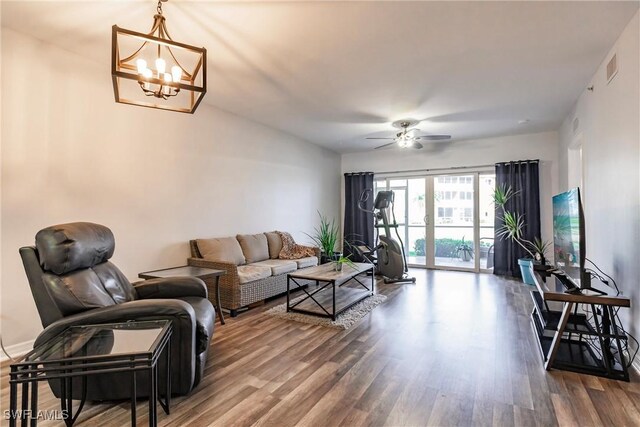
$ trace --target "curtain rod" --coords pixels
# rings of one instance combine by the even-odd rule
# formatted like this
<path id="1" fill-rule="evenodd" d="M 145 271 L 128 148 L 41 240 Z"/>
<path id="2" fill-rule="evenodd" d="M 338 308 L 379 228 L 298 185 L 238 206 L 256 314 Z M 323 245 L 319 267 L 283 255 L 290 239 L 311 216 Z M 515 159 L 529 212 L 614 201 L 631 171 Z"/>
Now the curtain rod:
<path id="1" fill-rule="evenodd" d="M 344 173 L 345 176 L 354 175 L 363 175 L 374 174 L 374 172 L 347 172 L 349 173 Z"/>
<path id="2" fill-rule="evenodd" d="M 515 163 L 513 164 L 524 163 L 539 163 L 539 159 L 535 159 L 533 160 L 522 160 L 518 161 L 500 162 L 496 163 L 496 165 L 503 165 L 510 164 Z"/>
<path id="3" fill-rule="evenodd" d="M 487 165 L 466 166 L 456 167 L 449 167 L 435 168 L 425 169 L 403 170 L 391 171 L 375 172 L 375 174 L 383 175 L 384 174 L 391 174 L 414 173 L 423 172 L 444 171 L 455 170 L 476 169 L 487 168 L 496 166 L 493 164 L 489 164 Z"/>

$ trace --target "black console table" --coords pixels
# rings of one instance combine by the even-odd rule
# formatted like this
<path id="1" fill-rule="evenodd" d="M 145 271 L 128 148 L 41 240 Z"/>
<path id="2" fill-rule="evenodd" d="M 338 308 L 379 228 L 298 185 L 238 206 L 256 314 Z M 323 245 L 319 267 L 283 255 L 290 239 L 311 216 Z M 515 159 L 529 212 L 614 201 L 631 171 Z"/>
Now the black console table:
<path id="1" fill-rule="evenodd" d="M 537 271 L 534 275 L 536 289 L 531 291 L 534 306 L 531 316 L 531 324 L 542 355 L 545 369 L 560 369 L 600 376 L 620 380 L 629 381 L 627 363 L 622 356 L 622 343 L 627 340 L 626 334 L 621 330 L 616 322 L 615 310 L 620 307 L 630 307 L 629 297 L 603 295 L 586 289 L 579 293 L 566 293 L 560 281 L 542 271 Z M 600 291 L 604 291 L 607 286 L 596 281 L 590 285 Z M 587 312 L 578 311 L 578 307 L 586 308 Z"/>

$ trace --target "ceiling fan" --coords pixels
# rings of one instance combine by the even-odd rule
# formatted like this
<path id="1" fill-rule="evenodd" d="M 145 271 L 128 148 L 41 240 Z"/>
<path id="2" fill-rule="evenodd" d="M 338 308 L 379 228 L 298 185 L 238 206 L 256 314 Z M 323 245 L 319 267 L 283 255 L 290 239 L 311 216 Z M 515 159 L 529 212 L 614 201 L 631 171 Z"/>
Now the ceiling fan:
<path id="1" fill-rule="evenodd" d="M 392 126 L 400 130 L 395 137 L 369 137 L 365 139 L 390 140 L 394 141 L 374 148 L 378 149 L 386 147 L 397 143 L 400 148 L 409 148 L 420 149 L 424 146 L 418 141 L 437 141 L 450 140 L 452 135 L 416 135 L 421 129 L 414 128 L 419 122 L 416 120 L 406 119 L 404 120 L 399 120 L 392 123 Z"/>

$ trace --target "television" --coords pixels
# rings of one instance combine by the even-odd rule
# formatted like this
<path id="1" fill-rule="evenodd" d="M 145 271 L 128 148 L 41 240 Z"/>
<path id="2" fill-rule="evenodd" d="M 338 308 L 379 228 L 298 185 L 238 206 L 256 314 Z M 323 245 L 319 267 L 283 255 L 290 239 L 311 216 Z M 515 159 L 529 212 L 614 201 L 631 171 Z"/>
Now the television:
<path id="1" fill-rule="evenodd" d="M 584 214 L 581 201 L 579 188 L 575 188 L 553 197 L 553 240 L 555 265 L 556 269 L 561 270 L 580 288 L 590 288 L 590 276 L 585 270 L 585 254 L 586 250 L 585 237 Z"/>

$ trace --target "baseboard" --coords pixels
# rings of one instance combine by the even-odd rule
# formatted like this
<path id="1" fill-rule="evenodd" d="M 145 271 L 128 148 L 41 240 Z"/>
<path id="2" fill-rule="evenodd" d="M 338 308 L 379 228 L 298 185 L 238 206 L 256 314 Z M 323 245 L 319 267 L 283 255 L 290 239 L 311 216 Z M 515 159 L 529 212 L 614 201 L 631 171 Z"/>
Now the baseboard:
<path id="1" fill-rule="evenodd" d="M 14 359 L 19 357 L 27 353 L 33 349 L 34 340 L 30 340 L 21 343 L 15 344 L 5 347 L 6 352 Z M 0 361 L 2 362 L 10 360 L 8 356 L 4 352 L 0 352 Z"/>

